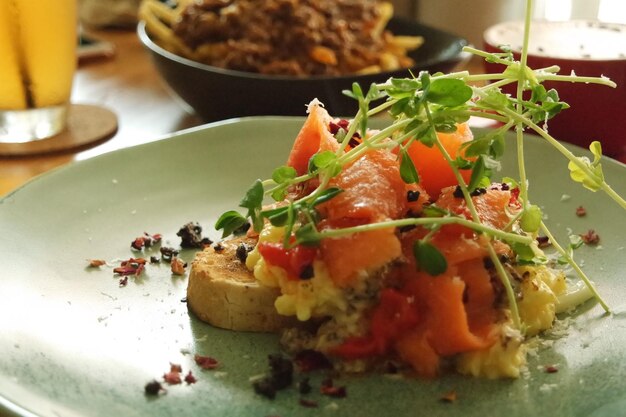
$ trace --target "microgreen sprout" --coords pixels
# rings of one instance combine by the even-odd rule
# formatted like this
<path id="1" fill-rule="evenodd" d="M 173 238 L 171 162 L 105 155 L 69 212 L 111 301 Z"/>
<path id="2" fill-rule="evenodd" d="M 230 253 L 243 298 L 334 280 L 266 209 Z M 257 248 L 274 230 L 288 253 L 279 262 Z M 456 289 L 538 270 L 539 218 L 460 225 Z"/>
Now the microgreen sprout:
<path id="1" fill-rule="evenodd" d="M 379 229 L 418 226 L 430 231 L 427 236 L 414 242 L 413 251 L 418 267 L 434 277 L 447 271 L 447 260 L 429 240 L 443 225 L 458 224 L 486 236 L 487 250 L 506 292 L 514 326 L 522 330 L 511 278 L 491 243 L 496 238 L 512 246 L 519 264 L 542 264 L 548 261 L 536 245 L 537 232 L 543 231 L 561 255 L 561 260 L 572 266 L 607 312 L 608 307 L 573 258 L 574 243 L 563 250 L 542 221 L 543 215 L 539 207 L 530 203 L 524 156 L 524 130 L 532 130 L 568 159 L 571 178 L 593 192 L 602 190 L 626 210 L 626 201 L 606 183 L 602 170 L 602 149 L 597 141 L 590 146 L 594 161 L 584 157 L 578 157 L 552 137 L 541 125 L 569 107 L 559 96 L 555 89 L 548 90 L 541 84 L 545 81 L 580 82 L 611 87 L 617 86 L 609 78 L 558 74 L 558 66 L 531 70 L 526 64 L 528 49 L 532 0 L 528 0 L 521 60 L 515 60 L 510 48 L 503 47 L 502 52 L 490 53 L 467 46 L 465 51 L 506 67 L 501 73 L 472 75 L 465 71 L 447 74 L 422 72 L 407 78 L 392 78 L 383 83 L 370 85 L 366 93 L 357 83 L 343 93 L 357 101 L 358 111 L 347 127 L 335 136 L 339 144 L 337 151 L 323 151 L 313 155 L 309 161 L 307 173 L 299 176 L 293 168 L 285 166 L 275 169 L 270 180 L 256 180 L 239 205 L 247 210 L 246 216 L 230 210 L 221 216 L 216 225 L 226 237 L 250 218 L 254 229 L 260 232 L 264 221 L 285 228 L 284 247 L 289 248 L 298 245 L 319 245 L 322 239 L 337 238 Z M 406 184 L 420 183 L 420 175 L 407 151 L 414 141 L 437 148 L 451 167 L 471 218 L 455 215 L 434 205 L 427 205 L 419 217 L 392 219 L 350 227 L 317 229 L 320 218 L 319 206 L 336 197 L 342 190 L 329 184 L 344 168 L 373 149 L 396 149 L 401 177 Z M 472 197 L 474 190 L 490 186 L 492 174 L 500 168 L 499 158 L 504 154 L 506 131 L 516 131 L 518 179 L 506 178 L 502 182 L 519 190 L 520 209 L 513 215 L 509 224 L 501 230 L 490 227 L 481 222 Z M 463 146 L 461 155 L 448 155 L 437 134 L 454 132 L 459 124 L 474 116 L 499 122 L 501 126 L 480 134 Z M 394 119 L 387 127 L 369 134 L 368 125 L 371 117 L 385 112 Z M 305 196 L 293 191 L 315 177 L 315 188 Z M 517 95 L 506 95 L 501 88 L 509 84 L 517 84 Z M 270 197 L 279 203 L 267 209 L 262 208 L 264 197 Z M 461 174 L 461 170 L 472 170 L 468 184 Z M 355 146 L 350 140 L 356 135 L 361 138 Z M 374 107 L 372 103 L 383 100 Z"/>

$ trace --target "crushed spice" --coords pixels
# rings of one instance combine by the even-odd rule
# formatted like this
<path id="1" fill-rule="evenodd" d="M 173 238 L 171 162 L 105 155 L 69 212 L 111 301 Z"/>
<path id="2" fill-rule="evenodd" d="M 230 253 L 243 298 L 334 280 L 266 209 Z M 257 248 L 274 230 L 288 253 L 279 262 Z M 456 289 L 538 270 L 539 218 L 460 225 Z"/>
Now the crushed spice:
<path id="1" fill-rule="evenodd" d="M 269 375 L 253 383 L 253 387 L 256 393 L 264 396 L 270 399 L 274 399 L 277 391 L 289 387 L 293 381 L 293 364 L 290 360 L 283 357 L 279 354 L 269 354 L 268 359 L 270 370 Z"/>
<path id="2" fill-rule="evenodd" d="M 321 352 L 310 349 L 306 349 L 297 353 L 294 358 L 294 363 L 300 372 L 305 373 L 317 370 L 324 369 L 331 369 L 332 365 L 329 359 L 323 354 Z"/>
<path id="3" fill-rule="evenodd" d="M 443 402 L 448 403 L 452 403 L 456 401 L 457 399 L 457 395 L 456 391 L 452 390 L 444 394 L 440 397 L 440 401 Z"/>
<path id="4" fill-rule="evenodd" d="M 207 246 L 210 246 L 213 242 L 208 238 L 202 237 L 202 227 L 197 223 L 189 222 L 180 228 L 176 235 L 181 238 L 181 242 L 180 246 L 183 248 L 196 248 L 201 249 Z"/>
<path id="5" fill-rule="evenodd" d="M 245 243 L 240 243 L 242 244 L 239 244 L 236 250 L 236 256 L 239 261 L 243 264 L 245 264 L 247 259 L 248 254 L 254 249 L 253 246 L 249 245 Z"/>
<path id="6" fill-rule="evenodd" d="M 179 252 L 179 251 L 173 248 L 169 247 L 161 247 L 159 250 L 164 261 L 171 262 L 172 258 L 178 256 Z"/>
<path id="7" fill-rule="evenodd" d="M 310 385 L 310 381 L 308 377 L 304 377 L 306 378 L 302 378 L 298 384 L 298 392 L 301 394 L 307 394 L 311 392 L 312 390 L 312 386 Z"/>
<path id="8" fill-rule="evenodd" d="M 418 201 L 421 193 L 419 191 L 413 190 L 408 190 L 407 193 L 407 202 L 414 202 Z"/>
<path id="9" fill-rule="evenodd" d="M 326 378 L 322 383 L 320 389 L 321 394 L 332 397 L 337 398 L 345 398 L 347 395 L 347 391 L 345 386 L 335 386 L 334 381 L 330 378 Z"/>
<path id="10" fill-rule="evenodd" d="M 256 393 L 265 397 L 269 399 L 274 399 L 276 395 L 276 388 L 270 378 L 264 378 L 260 380 L 253 383 L 253 387 Z"/>
<path id="11" fill-rule="evenodd" d="M 156 380 L 152 380 L 145 385 L 144 390 L 145 394 L 149 396 L 154 396 L 158 395 L 163 392 L 164 394 L 166 391 L 161 384 L 161 383 Z"/>
<path id="12" fill-rule="evenodd" d="M 173 257 L 170 264 L 171 272 L 175 275 L 184 275 L 185 273 L 185 268 L 187 267 L 187 263 L 177 257 Z"/>
<path id="13" fill-rule="evenodd" d="M 585 208 L 583 206 L 579 206 L 578 208 L 577 206 L 576 212 L 575 212 L 578 217 L 582 217 L 586 216 L 587 212 Z"/>
<path id="14" fill-rule="evenodd" d="M 89 259 L 88 262 L 88 266 L 92 268 L 96 268 L 107 264 L 105 260 L 97 259 Z"/>

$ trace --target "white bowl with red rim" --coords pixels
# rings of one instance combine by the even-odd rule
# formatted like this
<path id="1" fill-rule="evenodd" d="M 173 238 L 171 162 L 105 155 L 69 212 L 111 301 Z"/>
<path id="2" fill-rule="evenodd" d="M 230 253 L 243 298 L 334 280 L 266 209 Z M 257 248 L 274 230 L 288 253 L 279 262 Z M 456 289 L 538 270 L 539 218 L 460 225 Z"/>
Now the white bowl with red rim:
<path id="1" fill-rule="evenodd" d="M 604 154 L 626 162 L 626 25 L 622 24 L 585 20 L 575 20 L 562 22 L 542 21 L 532 21 L 531 26 L 527 63 L 532 69 L 544 68 L 555 64 L 560 67 L 559 74 L 566 75 L 575 74 L 581 76 L 607 77 L 618 84 L 617 88 L 581 83 L 557 82 L 545 82 L 546 89 L 555 88 L 559 93 L 560 99 L 568 103 L 570 108 L 563 111 L 548 122 L 549 133 L 557 139 L 585 147 L 595 140 L 602 142 Z M 524 28 L 524 21 L 513 21 L 498 24 L 487 29 L 484 34 L 484 48 L 490 52 L 499 52 L 501 45 L 509 45 L 518 60 L 522 48 Z M 486 62 L 486 72 L 501 72 L 503 66 Z M 509 86 L 505 91 L 514 95 L 515 86 Z"/>

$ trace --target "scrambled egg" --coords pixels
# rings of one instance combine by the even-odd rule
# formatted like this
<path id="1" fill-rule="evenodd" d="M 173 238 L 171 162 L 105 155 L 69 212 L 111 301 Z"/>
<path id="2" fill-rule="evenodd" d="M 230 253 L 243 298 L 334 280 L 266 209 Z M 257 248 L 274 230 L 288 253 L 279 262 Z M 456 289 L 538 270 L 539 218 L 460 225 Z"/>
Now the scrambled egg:
<path id="1" fill-rule="evenodd" d="M 521 368 L 526 364 L 526 352 L 523 343 L 524 338 L 520 332 L 507 323 L 502 326 L 500 331 L 499 340 L 488 349 L 463 353 L 458 356 L 456 364 L 459 373 L 478 377 L 486 377 L 492 379 L 500 378 L 504 377 L 515 378 L 519 377 Z"/>
<path id="2" fill-rule="evenodd" d="M 520 285 L 521 298 L 517 303 L 521 320 L 525 328 L 525 332 L 527 336 L 533 336 L 544 330 L 551 328 L 556 315 L 557 296 L 563 294 L 566 290 L 566 284 L 564 272 L 559 271 L 555 271 L 544 266 L 525 266 L 516 268 L 522 277 L 522 281 Z"/>
<path id="3" fill-rule="evenodd" d="M 340 289 L 335 286 L 323 262 L 317 261 L 313 263 L 314 273 L 312 279 L 295 281 L 288 279 L 285 271 L 281 268 L 268 265 L 255 248 L 248 256 L 246 262 L 248 269 L 252 270 L 255 277 L 261 284 L 272 287 L 279 287 L 282 294 L 275 300 L 275 306 L 278 313 L 287 316 L 295 315 L 300 321 L 306 321 L 313 317 L 330 316 L 347 309 L 347 302 Z M 284 228 L 269 226 L 262 231 L 259 237 L 259 242 L 281 242 L 284 235 Z"/>
<path id="4" fill-rule="evenodd" d="M 255 248 L 247 257 L 246 265 L 263 285 L 280 288 L 282 294 L 275 300 L 275 307 L 281 315 L 294 315 L 303 322 L 313 317 L 330 316 L 331 320 L 324 324 L 317 338 L 308 342 L 314 350 L 324 351 L 346 337 L 364 332 L 363 312 L 371 302 L 356 303 L 341 290 L 335 286 L 323 262 L 315 261 L 313 265 L 314 275 L 310 280 L 289 280 L 286 273 L 282 268 L 268 265 Z M 520 266 L 515 269 L 521 278 L 517 290 L 519 295 L 518 308 L 525 335 L 532 336 L 552 327 L 556 314 L 557 297 L 567 291 L 564 273 L 542 266 Z M 524 335 L 508 321 L 499 326 L 498 341 L 486 350 L 468 352 L 458 355 L 456 359 L 457 370 L 461 373 L 477 377 L 496 378 L 508 377 L 517 378 L 526 362 L 526 348 L 524 344 Z M 284 228 L 269 226 L 260 233 L 259 242 L 281 242 L 284 235 Z"/>
<path id="5" fill-rule="evenodd" d="M 563 294 L 566 290 L 566 283 L 564 274 L 560 271 L 555 271 L 544 266 L 524 266 L 515 268 L 522 278 L 519 288 L 520 298 L 517 303 L 521 320 L 526 336 L 533 336 L 552 327 L 556 314 L 557 296 Z M 504 377 L 517 378 L 526 362 L 526 347 L 524 343 L 524 337 L 521 332 L 513 328 L 509 321 L 502 325 L 499 340 L 488 349 L 464 353 L 458 356 L 456 364 L 459 372 L 463 374 L 494 379 Z"/>

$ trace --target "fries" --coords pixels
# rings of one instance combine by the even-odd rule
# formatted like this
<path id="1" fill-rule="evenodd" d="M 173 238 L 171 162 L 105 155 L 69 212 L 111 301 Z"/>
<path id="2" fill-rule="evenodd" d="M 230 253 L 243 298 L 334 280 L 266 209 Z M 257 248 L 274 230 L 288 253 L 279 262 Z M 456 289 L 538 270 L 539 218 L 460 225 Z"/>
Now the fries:
<path id="1" fill-rule="evenodd" d="M 320 24 L 332 26 L 327 22 L 312 24 L 291 24 L 288 29 L 301 32 L 283 37 L 291 39 L 299 36 L 309 42 L 300 47 L 291 46 L 292 56 L 283 56 L 275 51 L 285 52 L 289 47 L 278 46 L 273 43 L 262 43 L 266 40 L 257 32 L 270 31 L 259 23 L 261 12 L 254 13 L 246 2 L 235 0 L 220 9 L 203 8 L 191 0 L 178 0 L 173 8 L 158 0 L 143 0 L 139 10 L 139 15 L 146 25 L 146 29 L 156 43 L 170 52 L 195 61 L 225 68 L 269 74 L 294 75 L 336 75 L 372 73 L 410 67 L 414 63 L 407 53 L 421 46 L 425 39 L 418 36 L 395 36 L 384 29 L 393 15 L 393 6 L 389 2 L 370 3 L 369 14 L 363 13 L 370 20 L 356 23 L 361 31 L 355 34 L 349 32 L 354 25 L 354 21 L 346 22 L 348 18 L 334 20 L 342 22 L 331 27 L 338 33 L 333 33 L 326 27 L 319 28 Z M 245 29 L 253 33 L 250 37 L 225 38 L 219 25 L 240 13 L 239 19 L 246 22 Z M 205 36 L 200 39 L 193 33 L 191 41 L 184 31 L 189 28 L 196 28 L 198 23 L 205 25 L 204 31 L 215 36 Z M 312 30 L 316 28 L 320 32 L 310 35 L 317 43 L 312 45 L 307 33 L 301 34 L 302 30 Z M 326 39 L 318 40 L 329 33 L 340 41 L 330 42 Z M 305 8 L 307 1 L 294 2 L 294 8 Z M 264 10 L 262 15 L 273 23 L 272 16 L 267 17 L 268 11 Z M 225 33 L 232 28 L 222 28 Z M 185 20 L 196 19 L 189 24 Z"/>

